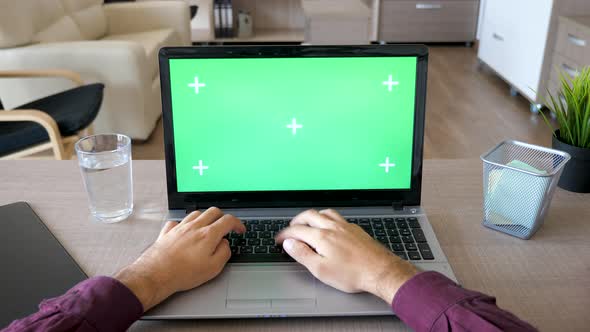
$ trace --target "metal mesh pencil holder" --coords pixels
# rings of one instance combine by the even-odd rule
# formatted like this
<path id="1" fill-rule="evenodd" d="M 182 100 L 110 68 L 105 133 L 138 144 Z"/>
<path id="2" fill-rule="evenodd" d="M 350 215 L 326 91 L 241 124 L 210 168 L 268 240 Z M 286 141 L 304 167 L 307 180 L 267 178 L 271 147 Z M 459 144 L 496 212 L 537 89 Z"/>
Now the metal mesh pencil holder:
<path id="1" fill-rule="evenodd" d="M 483 162 L 483 181 L 484 211 L 483 226 L 524 239 L 529 239 L 542 225 L 555 189 L 564 166 L 570 160 L 570 155 L 564 152 L 512 140 L 508 140 L 501 143 L 480 157 Z"/>

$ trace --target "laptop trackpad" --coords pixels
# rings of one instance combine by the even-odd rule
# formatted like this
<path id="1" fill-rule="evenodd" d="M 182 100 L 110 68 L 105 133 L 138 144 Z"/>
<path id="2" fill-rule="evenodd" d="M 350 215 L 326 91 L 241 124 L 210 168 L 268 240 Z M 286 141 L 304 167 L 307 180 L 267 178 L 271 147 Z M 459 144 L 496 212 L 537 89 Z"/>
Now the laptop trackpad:
<path id="1" fill-rule="evenodd" d="M 316 301 L 315 279 L 309 272 L 303 271 L 236 271 L 230 273 L 227 300 L 227 308 L 252 307 L 287 307 L 315 307 Z"/>

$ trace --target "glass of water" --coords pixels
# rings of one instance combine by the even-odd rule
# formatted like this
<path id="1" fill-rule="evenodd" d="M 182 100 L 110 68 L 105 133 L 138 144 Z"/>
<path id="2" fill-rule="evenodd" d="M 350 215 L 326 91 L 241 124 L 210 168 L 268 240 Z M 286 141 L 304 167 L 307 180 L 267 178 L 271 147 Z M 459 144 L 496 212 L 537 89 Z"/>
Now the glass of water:
<path id="1" fill-rule="evenodd" d="M 97 219 L 106 223 L 115 223 L 125 219 L 133 212 L 133 198 L 131 146 L 131 140 L 128 136 L 117 134 L 100 134 L 86 137 L 81 139 L 75 144 L 75 148 L 89 200 L 91 214 Z"/>

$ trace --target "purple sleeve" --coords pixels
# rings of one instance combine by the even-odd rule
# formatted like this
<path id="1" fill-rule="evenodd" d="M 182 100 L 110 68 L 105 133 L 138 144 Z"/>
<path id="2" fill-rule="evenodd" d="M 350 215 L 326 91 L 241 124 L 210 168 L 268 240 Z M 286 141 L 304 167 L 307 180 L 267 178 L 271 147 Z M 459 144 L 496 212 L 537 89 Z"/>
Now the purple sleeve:
<path id="1" fill-rule="evenodd" d="M 28 331 L 113 331 L 124 331 L 144 313 L 142 305 L 133 293 L 125 286 L 116 280 L 108 277 L 95 277 L 82 282 L 71 289 L 65 294 L 59 297 L 43 301 L 39 306 L 39 311 L 29 316 L 11 323 L 3 332 Z"/>
<path id="2" fill-rule="evenodd" d="M 511 313 L 501 309 L 495 304 L 495 298 L 484 294 L 464 289 L 440 273 L 434 272 L 422 272 L 403 284 L 395 296 L 392 305 L 393 310 L 399 318 L 416 331 L 537 331 L 531 325 L 521 320 Z"/>

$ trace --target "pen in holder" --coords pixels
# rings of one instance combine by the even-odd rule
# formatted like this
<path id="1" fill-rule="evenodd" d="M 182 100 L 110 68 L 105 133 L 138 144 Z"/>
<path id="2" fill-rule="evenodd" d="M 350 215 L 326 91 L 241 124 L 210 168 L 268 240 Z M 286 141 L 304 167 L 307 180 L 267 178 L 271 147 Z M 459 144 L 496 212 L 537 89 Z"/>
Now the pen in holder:
<path id="1" fill-rule="evenodd" d="M 564 152 L 512 140 L 508 140 L 501 143 L 480 157 L 483 162 L 483 186 L 484 208 L 483 225 L 492 229 L 523 239 L 529 239 L 542 225 L 557 183 L 564 166 L 570 160 L 570 155 Z"/>

